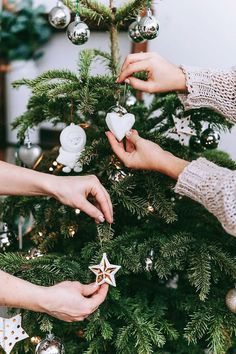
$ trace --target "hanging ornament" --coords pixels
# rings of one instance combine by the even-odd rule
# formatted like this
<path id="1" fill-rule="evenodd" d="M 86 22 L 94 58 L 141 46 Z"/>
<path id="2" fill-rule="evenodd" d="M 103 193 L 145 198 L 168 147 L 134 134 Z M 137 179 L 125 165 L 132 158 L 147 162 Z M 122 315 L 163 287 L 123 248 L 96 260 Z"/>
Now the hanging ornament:
<path id="1" fill-rule="evenodd" d="M 127 174 L 121 169 L 115 169 L 110 173 L 109 177 L 109 181 L 110 180 L 114 182 L 118 182 L 122 181 L 126 176 L 127 178 Z"/>
<path id="2" fill-rule="evenodd" d="M 70 22 L 71 18 L 70 10 L 61 2 L 63 1 L 57 1 L 57 6 L 53 7 L 49 13 L 48 17 L 49 21 L 49 22 L 54 28 L 58 29 L 62 29 L 68 26 Z"/>
<path id="3" fill-rule="evenodd" d="M 114 134 L 118 141 L 122 141 L 126 134 L 133 126 L 135 122 L 135 116 L 132 114 L 128 113 L 126 109 L 117 103 L 117 105 L 116 106 L 111 108 L 111 110 L 107 113 L 106 118 L 106 123 L 110 131 Z"/>
<path id="4" fill-rule="evenodd" d="M 60 140 L 61 146 L 59 150 L 59 155 L 56 160 L 60 164 L 64 165 L 62 171 L 66 173 L 70 173 L 73 169 L 76 172 L 82 172 L 82 164 L 78 161 L 83 150 L 86 144 L 86 134 L 84 130 L 79 126 L 72 123 L 70 125 L 63 129 L 60 135 Z"/>
<path id="5" fill-rule="evenodd" d="M 179 138 L 180 144 L 185 145 L 187 145 L 189 142 L 190 137 L 195 134 L 194 130 L 189 126 L 190 122 L 190 117 L 185 117 L 180 119 L 178 118 L 174 115 L 172 115 L 172 116 L 175 126 L 174 130 L 171 132 L 177 134 Z"/>
<path id="6" fill-rule="evenodd" d="M 136 20 L 130 24 L 128 31 L 129 38 L 134 42 L 137 43 L 141 43 L 146 41 L 141 35 L 139 29 L 139 25 L 141 18 L 139 15 Z"/>
<path id="7" fill-rule="evenodd" d="M 96 283 L 99 285 L 106 283 L 115 287 L 116 286 L 115 275 L 119 270 L 121 267 L 122 266 L 110 264 L 107 258 L 107 257 L 106 253 L 103 253 L 103 256 L 100 264 L 99 265 L 91 266 L 89 268 L 96 276 Z"/>
<path id="8" fill-rule="evenodd" d="M 74 21 L 68 26 L 67 31 L 67 35 L 69 39 L 73 44 L 77 45 L 81 45 L 85 44 L 88 40 L 90 36 L 90 32 L 89 28 L 86 23 L 82 22 L 79 15 L 77 14 Z"/>
<path id="9" fill-rule="evenodd" d="M 125 104 L 127 107 L 133 107 L 137 102 L 137 98 L 130 92 L 129 92 L 126 99 Z"/>
<path id="10" fill-rule="evenodd" d="M 199 136 L 195 135 L 194 135 L 190 137 L 189 144 L 190 149 L 196 152 L 202 152 L 204 149 L 201 143 L 201 140 Z"/>
<path id="11" fill-rule="evenodd" d="M 215 131 L 209 127 L 207 129 L 202 132 L 201 137 L 201 142 L 202 146 L 206 148 L 207 149 L 213 149 L 217 148 L 220 141 L 220 137 L 219 133 Z"/>
<path id="12" fill-rule="evenodd" d="M 227 293 L 226 298 L 226 304 L 228 308 L 231 312 L 236 313 L 236 288 L 235 288 L 231 290 Z"/>
<path id="13" fill-rule="evenodd" d="M 6 354 L 10 354 L 14 347 L 16 343 L 29 337 L 28 335 L 23 329 L 21 325 L 22 317 L 21 319 L 21 314 L 19 314 L 9 319 L 7 318 L 0 318 L 0 346 L 2 347 Z"/>
<path id="14" fill-rule="evenodd" d="M 0 230 L 0 251 L 5 251 L 11 245 L 11 241 L 10 238 L 12 234 L 9 230 L 8 227 L 7 223 L 3 223 L 2 228 Z"/>
<path id="15" fill-rule="evenodd" d="M 19 159 L 23 164 L 26 167 L 35 169 L 40 162 L 42 158 L 42 150 L 40 146 L 31 143 L 29 135 L 29 130 L 26 131 L 26 132 L 24 145 L 20 146 L 19 151 L 18 149 L 17 155 Z"/>
<path id="16" fill-rule="evenodd" d="M 153 248 L 149 253 L 148 257 L 146 259 L 145 263 L 145 267 L 146 271 L 151 271 L 153 267 L 154 252 Z"/>
<path id="17" fill-rule="evenodd" d="M 61 342 L 60 339 L 56 337 L 52 334 L 48 334 L 46 338 L 47 339 L 45 339 L 37 345 L 36 349 L 35 354 L 65 354 L 65 350 L 64 346 Z"/>
<path id="18" fill-rule="evenodd" d="M 139 31 L 142 38 L 146 40 L 150 40 L 154 39 L 158 36 L 159 32 L 159 25 L 156 18 L 154 17 L 150 8 L 149 9 L 148 7 L 146 16 L 142 17 L 139 23 Z"/>

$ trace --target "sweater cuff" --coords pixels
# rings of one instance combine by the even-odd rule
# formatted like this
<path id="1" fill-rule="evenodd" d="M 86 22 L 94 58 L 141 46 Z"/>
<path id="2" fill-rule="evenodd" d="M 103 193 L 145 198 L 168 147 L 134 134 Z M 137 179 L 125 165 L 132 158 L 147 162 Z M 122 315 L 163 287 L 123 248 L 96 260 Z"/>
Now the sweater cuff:
<path id="1" fill-rule="evenodd" d="M 178 179 L 177 183 L 175 187 L 175 192 L 182 195 L 186 196 L 202 204 L 207 207 L 212 197 L 209 194 L 207 199 L 206 197 L 207 188 L 209 191 L 208 184 L 212 187 L 210 189 L 217 190 L 217 185 L 219 182 L 219 178 L 225 176 L 230 172 L 228 169 L 220 167 L 209 161 L 204 158 L 199 158 L 188 165 L 180 175 Z M 217 200 L 213 200 L 214 205 Z M 216 175 L 218 178 L 215 178 Z"/>

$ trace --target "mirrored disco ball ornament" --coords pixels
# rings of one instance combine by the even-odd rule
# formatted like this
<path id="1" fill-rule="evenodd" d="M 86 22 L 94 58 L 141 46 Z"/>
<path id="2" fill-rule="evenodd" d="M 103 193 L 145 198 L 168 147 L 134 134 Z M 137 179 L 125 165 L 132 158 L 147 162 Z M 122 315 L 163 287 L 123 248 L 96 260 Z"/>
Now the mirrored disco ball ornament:
<path id="1" fill-rule="evenodd" d="M 70 22 L 71 18 L 70 10 L 65 6 L 63 4 L 61 1 L 57 1 L 57 6 L 53 7 L 49 13 L 48 18 L 49 22 L 53 27 L 58 29 L 62 29 L 68 26 Z"/>
<path id="2" fill-rule="evenodd" d="M 152 15 L 152 12 L 150 8 L 148 8 L 146 16 L 142 17 L 139 23 L 139 30 L 140 34 L 144 39 L 149 40 L 155 39 L 158 36 L 159 32 L 159 25 L 156 18 Z"/>
<path id="3" fill-rule="evenodd" d="M 46 338 L 37 345 L 36 349 L 35 354 L 65 354 L 65 350 L 64 346 L 61 342 L 59 338 L 56 337 L 52 334 L 48 334 Z"/>
<path id="4" fill-rule="evenodd" d="M 233 289 L 229 291 L 226 296 L 226 304 L 229 310 L 234 313 L 236 314 L 236 289 Z"/>
<path id="5" fill-rule="evenodd" d="M 76 15 L 75 21 L 74 21 L 68 26 L 67 31 L 67 35 L 69 39 L 73 44 L 78 45 L 82 45 L 87 42 L 90 36 L 90 32 L 89 28 L 85 22 L 81 21 L 80 16 Z"/>
<path id="6" fill-rule="evenodd" d="M 10 231 L 9 231 L 7 223 L 3 223 L 1 228 L 0 229 L 0 251 L 5 251 L 11 244 L 11 239 L 10 241 L 11 233 Z"/>
<path id="7" fill-rule="evenodd" d="M 146 41 L 141 35 L 139 29 L 139 23 L 141 19 L 141 17 L 139 16 L 136 21 L 132 22 L 129 27 L 128 32 L 129 37 L 133 42 L 137 43 L 141 43 Z"/>

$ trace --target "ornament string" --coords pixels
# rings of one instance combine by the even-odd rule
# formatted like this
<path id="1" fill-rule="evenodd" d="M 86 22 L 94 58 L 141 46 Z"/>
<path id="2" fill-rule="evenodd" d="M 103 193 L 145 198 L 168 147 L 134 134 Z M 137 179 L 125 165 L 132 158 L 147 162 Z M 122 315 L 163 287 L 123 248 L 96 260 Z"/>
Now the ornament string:
<path id="1" fill-rule="evenodd" d="M 73 100 L 71 100 L 70 114 L 70 118 L 71 124 L 74 120 L 74 107 Z"/>
<path id="2" fill-rule="evenodd" d="M 76 0 L 76 16 L 78 19 L 79 15 L 79 0 Z"/>

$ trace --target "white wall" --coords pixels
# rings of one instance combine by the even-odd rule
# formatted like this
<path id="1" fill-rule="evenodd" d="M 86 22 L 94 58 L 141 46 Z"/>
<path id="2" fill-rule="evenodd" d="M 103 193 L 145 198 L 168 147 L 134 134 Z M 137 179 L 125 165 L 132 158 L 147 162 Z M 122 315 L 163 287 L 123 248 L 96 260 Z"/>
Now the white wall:
<path id="1" fill-rule="evenodd" d="M 192 65 L 206 67 L 228 67 L 236 65 L 236 22 L 235 18 L 236 10 L 236 0 L 163 0 L 155 4 L 156 14 L 160 22 L 161 29 L 159 38 L 150 42 L 148 47 L 152 51 L 157 51 L 168 58 L 175 63 Z M 236 159 L 236 128 L 234 128 L 231 134 L 220 135 L 222 138 L 220 148 L 229 152 L 234 159 Z"/>
<path id="2" fill-rule="evenodd" d="M 160 35 L 157 39 L 149 42 L 149 50 L 158 52 L 177 64 L 184 64 L 208 67 L 228 67 L 236 64 L 236 23 L 235 19 L 236 9 L 236 0 L 154 0 L 155 11 L 161 25 Z M 79 47 L 72 45 L 63 34 L 57 34 L 45 48 L 45 56 L 39 61 L 39 71 L 41 72 L 53 67 L 57 69 L 61 67 L 76 70 L 76 63 L 79 51 L 84 48 L 92 48 L 97 47 L 105 50 L 109 48 L 108 34 L 98 33 L 92 33 L 90 41 L 85 46 Z M 236 136 L 236 127 L 231 134 L 223 135 L 220 147 L 229 152 L 236 160 L 236 143 L 234 143 Z M 123 33 L 120 37 L 120 43 L 122 58 L 129 52 L 131 47 L 126 35 Z M 35 0 L 35 3 L 45 3 L 49 9 L 57 2 L 54 0 Z M 116 0 L 115 5 L 123 4 L 125 0 Z M 103 3 L 108 3 L 108 0 L 103 0 Z"/>

